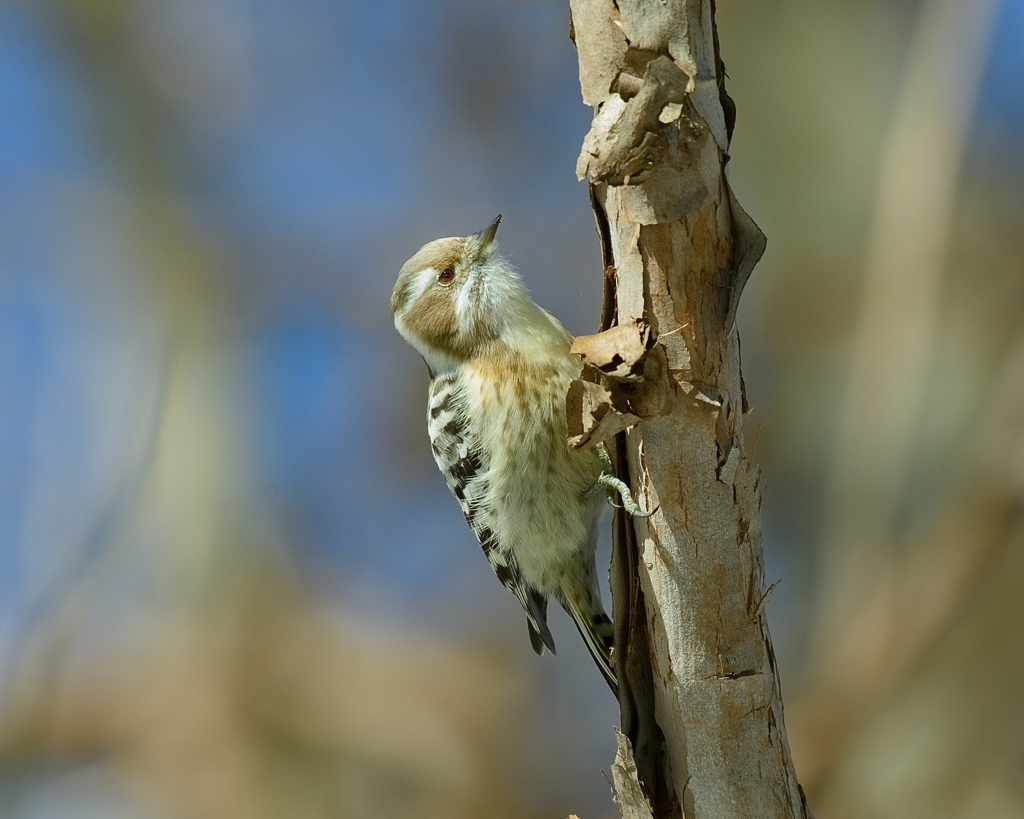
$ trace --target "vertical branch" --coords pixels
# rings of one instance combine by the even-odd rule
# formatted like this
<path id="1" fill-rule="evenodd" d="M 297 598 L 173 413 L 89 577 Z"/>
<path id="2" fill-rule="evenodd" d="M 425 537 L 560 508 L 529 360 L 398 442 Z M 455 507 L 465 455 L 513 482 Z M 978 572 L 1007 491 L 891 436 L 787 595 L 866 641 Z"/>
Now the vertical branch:
<path id="1" fill-rule="evenodd" d="M 589 366 L 570 398 L 570 434 L 576 447 L 605 441 L 621 474 L 653 516 L 630 521 L 616 515 L 612 580 L 623 732 L 616 768 L 619 778 L 634 768 L 654 817 L 795 817 L 808 815 L 788 751 L 777 671 L 766 619 L 760 532 L 759 471 L 743 450 L 743 420 L 746 410 L 735 316 L 742 287 L 764 249 L 764 236 L 735 200 L 724 174 L 735 111 L 726 93 L 711 0 L 664 0 L 656 5 L 630 0 L 570 0 L 584 101 L 595 111 L 576 170 L 588 180 L 604 249 L 607 284 L 603 333 L 578 339 L 575 349 Z M 628 789 L 618 788 L 624 815 L 646 815 Z"/>

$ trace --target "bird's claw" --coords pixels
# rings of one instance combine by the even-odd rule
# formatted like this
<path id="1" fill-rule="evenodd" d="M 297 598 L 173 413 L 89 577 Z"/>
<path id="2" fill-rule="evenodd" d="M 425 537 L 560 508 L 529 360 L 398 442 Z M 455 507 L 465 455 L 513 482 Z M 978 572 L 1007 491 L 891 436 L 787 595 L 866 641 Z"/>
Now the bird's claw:
<path id="1" fill-rule="evenodd" d="M 598 479 L 598 485 L 604 486 L 608 491 L 619 495 L 622 502 L 622 507 L 631 517 L 642 518 L 646 518 L 651 516 L 655 510 L 647 512 L 642 511 L 633 498 L 629 487 L 621 480 L 607 473 L 602 473 Z"/>

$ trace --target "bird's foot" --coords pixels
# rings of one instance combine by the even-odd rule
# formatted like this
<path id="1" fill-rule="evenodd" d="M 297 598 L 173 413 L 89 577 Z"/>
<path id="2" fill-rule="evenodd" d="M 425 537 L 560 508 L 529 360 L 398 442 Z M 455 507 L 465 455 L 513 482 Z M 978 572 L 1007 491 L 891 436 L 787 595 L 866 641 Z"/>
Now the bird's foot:
<path id="1" fill-rule="evenodd" d="M 616 494 L 621 498 L 622 504 L 622 508 L 632 517 L 646 518 L 653 514 L 653 510 L 650 512 L 643 512 L 633 498 L 630 489 L 624 482 L 610 474 L 606 473 L 602 473 L 598 479 L 597 484 L 604 487 L 611 494 Z"/>

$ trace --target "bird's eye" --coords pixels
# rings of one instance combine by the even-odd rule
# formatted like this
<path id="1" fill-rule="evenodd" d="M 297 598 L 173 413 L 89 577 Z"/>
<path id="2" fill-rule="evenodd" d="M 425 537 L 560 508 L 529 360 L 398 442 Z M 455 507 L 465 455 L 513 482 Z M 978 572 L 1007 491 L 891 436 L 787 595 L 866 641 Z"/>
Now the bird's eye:
<path id="1" fill-rule="evenodd" d="M 453 269 L 449 267 L 442 271 L 438 276 L 438 282 L 442 284 L 449 284 L 455 279 L 455 273 Z"/>

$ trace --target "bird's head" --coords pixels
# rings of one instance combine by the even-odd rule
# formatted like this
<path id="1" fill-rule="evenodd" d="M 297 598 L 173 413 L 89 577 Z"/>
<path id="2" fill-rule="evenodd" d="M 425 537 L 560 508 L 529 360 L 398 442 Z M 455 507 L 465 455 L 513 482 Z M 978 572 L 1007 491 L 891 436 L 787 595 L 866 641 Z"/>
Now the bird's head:
<path id="1" fill-rule="evenodd" d="M 397 330 L 422 354 L 433 373 L 443 372 L 476 355 L 484 345 L 497 340 L 528 304 L 532 304 L 516 272 L 498 253 L 494 238 L 501 218 L 500 214 L 486 229 L 468 236 L 437 239 L 425 245 L 402 267 L 391 296 L 391 306 Z"/>

